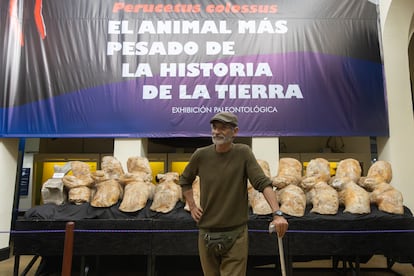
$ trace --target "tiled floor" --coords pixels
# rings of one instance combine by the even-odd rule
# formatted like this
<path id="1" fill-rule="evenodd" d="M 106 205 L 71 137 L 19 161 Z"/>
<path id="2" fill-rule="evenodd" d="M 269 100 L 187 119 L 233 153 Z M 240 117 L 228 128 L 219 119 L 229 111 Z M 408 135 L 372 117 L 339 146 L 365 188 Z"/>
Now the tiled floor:
<path id="1" fill-rule="evenodd" d="M 414 276 L 414 268 L 411 264 L 401 263 L 396 263 L 392 266 L 392 270 L 387 270 L 387 263 L 385 258 L 381 256 L 374 256 L 366 263 L 361 265 L 360 276 L 389 276 L 393 275 Z M 352 275 L 356 275 L 350 270 L 344 271 L 340 269 L 336 270 L 332 269 L 332 262 L 329 260 L 318 260 L 320 261 L 298 262 L 293 263 L 294 270 L 292 275 L 297 276 L 309 276 Z M 127 270 L 121 261 L 120 266 L 110 267 L 106 267 L 101 263 L 104 269 L 100 269 L 99 274 L 92 270 L 86 275 L 109 275 L 113 276 L 146 275 L 145 267 L 140 268 L 136 271 Z M 193 264 L 192 268 L 184 270 L 180 270 L 176 267 L 170 268 L 162 264 L 161 269 L 157 270 L 156 276 L 200 276 L 203 274 Z M 268 276 L 281 275 L 276 273 L 273 265 L 267 265 L 256 267 L 249 270 L 248 276 Z M 6 276 L 13 275 L 14 261 L 14 257 L 0 262 L 0 276 Z M 19 275 L 22 275 L 23 270 L 30 262 L 34 256 L 21 256 L 20 263 Z M 36 270 L 40 263 L 40 257 L 31 269 L 26 275 L 31 276 L 35 275 Z M 79 275 L 79 271 L 72 271 L 72 275 Z M 41 274 L 44 275 L 59 275 L 57 274 Z M 342 262 L 339 266 L 342 267 Z"/>

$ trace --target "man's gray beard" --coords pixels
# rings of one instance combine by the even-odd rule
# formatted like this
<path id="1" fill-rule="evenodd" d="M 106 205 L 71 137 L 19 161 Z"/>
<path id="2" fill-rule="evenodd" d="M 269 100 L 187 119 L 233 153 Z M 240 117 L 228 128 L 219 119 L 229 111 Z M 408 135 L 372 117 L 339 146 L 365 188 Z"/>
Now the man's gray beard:
<path id="1" fill-rule="evenodd" d="M 218 145 L 222 145 L 227 143 L 232 142 L 233 138 L 234 137 L 228 137 L 220 138 L 212 136 L 212 140 L 213 144 Z"/>

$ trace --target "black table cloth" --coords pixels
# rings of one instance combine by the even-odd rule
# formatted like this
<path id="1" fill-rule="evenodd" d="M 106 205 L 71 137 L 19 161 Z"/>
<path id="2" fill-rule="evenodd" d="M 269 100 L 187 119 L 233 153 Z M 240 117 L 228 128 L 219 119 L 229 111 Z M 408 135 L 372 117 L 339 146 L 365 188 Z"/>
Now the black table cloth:
<path id="1" fill-rule="evenodd" d="M 24 216 L 18 219 L 12 232 L 14 251 L 15 256 L 26 255 L 54 256 L 63 254 L 64 231 L 66 222 L 75 221 L 74 256 L 145 255 L 152 259 L 158 256 L 194 256 L 198 254 L 197 245 L 197 228 L 189 213 L 183 209 L 184 203 L 179 201 L 174 209 L 166 215 L 149 210 L 150 200 L 146 207 L 136 213 L 125 213 L 118 210 L 119 204 L 106 208 L 95 208 L 86 203 L 78 206 L 69 204 L 58 206 L 51 204 L 37 206 L 27 211 Z M 284 239 L 286 257 L 291 274 L 291 262 L 297 260 L 308 260 L 332 257 L 351 259 L 359 262 L 376 254 L 383 255 L 393 261 L 414 263 L 414 219 L 410 210 L 405 207 L 403 215 L 388 214 L 379 210 L 372 204 L 370 214 L 360 215 L 344 213 L 341 207 L 336 215 L 322 215 L 311 213 L 309 205 L 303 217 L 288 217 L 289 229 Z M 278 260 L 277 238 L 275 234 L 269 236 L 268 227 L 271 217 L 249 214 L 249 258 L 257 260 Z M 153 270 L 150 263 L 148 269 Z"/>

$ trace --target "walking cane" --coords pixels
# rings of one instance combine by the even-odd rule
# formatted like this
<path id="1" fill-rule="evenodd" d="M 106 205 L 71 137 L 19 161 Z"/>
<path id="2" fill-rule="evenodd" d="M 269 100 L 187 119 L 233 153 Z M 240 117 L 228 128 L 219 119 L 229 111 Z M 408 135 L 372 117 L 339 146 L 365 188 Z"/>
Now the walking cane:
<path id="1" fill-rule="evenodd" d="M 280 261 L 282 276 L 286 276 L 286 272 L 284 255 L 283 238 L 278 236 L 278 245 Z M 270 222 L 269 229 L 269 234 L 273 233 L 271 232 L 276 232 L 275 229 L 275 225 L 271 223 Z M 276 235 L 278 235 L 277 232 Z"/>
<path id="2" fill-rule="evenodd" d="M 278 243 L 279 253 L 281 268 L 282 276 L 286 276 L 285 261 L 284 256 L 284 252 L 283 241 L 282 237 L 278 237 Z"/>

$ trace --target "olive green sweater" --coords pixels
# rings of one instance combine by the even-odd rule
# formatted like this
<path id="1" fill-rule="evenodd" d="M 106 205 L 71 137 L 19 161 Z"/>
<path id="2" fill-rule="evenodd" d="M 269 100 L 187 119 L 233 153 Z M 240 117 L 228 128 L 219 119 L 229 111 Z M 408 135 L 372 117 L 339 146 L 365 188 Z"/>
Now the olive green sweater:
<path id="1" fill-rule="evenodd" d="M 200 228 L 209 229 L 215 229 L 236 227 L 247 223 L 248 219 L 248 203 L 247 182 L 248 178 L 254 188 L 261 191 L 267 186 L 271 185 L 272 182 L 264 173 L 251 150 L 247 145 L 241 144 L 234 144 L 230 151 L 223 153 L 216 152 L 215 145 L 212 145 L 197 149 L 194 153 L 180 178 L 179 184 L 181 185 L 184 191 L 190 189 L 193 181 L 197 175 L 200 177 L 200 203 L 203 210 L 203 215 L 198 224 Z"/>

